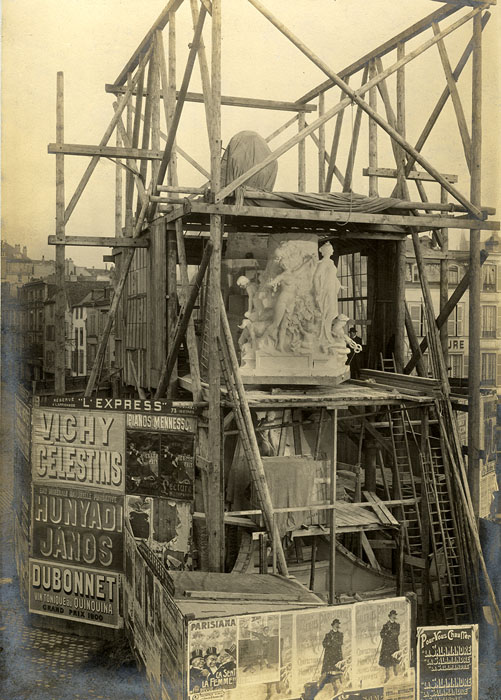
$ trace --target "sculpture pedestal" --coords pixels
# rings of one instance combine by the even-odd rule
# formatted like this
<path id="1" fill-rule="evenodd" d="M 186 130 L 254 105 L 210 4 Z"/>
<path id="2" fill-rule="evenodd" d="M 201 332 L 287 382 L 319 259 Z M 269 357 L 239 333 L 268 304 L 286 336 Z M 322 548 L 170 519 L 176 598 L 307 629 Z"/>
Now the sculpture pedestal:
<path id="1" fill-rule="evenodd" d="M 350 378 L 350 369 L 348 365 L 340 365 L 339 360 L 325 355 L 312 353 L 300 355 L 289 353 L 273 354 L 258 350 L 255 354 L 255 360 L 247 360 L 241 368 L 242 381 L 248 385 L 261 385 L 265 384 L 288 385 L 294 384 L 309 385 L 337 385 Z"/>

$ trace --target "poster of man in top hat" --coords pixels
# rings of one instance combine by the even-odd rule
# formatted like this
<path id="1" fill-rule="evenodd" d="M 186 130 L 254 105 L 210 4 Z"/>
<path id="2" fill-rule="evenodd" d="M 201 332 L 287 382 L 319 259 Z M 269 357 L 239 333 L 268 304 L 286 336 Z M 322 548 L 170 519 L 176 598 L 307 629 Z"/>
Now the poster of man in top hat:
<path id="1" fill-rule="evenodd" d="M 383 686 L 408 681 L 410 674 L 409 666 L 410 658 L 410 602 L 404 598 L 393 598 L 355 604 L 356 651 L 355 658 L 355 671 L 356 677 L 355 688 L 365 688 Z"/>
<path id="2" fill-rule="evenodd" d="M 297 688 L 304 698 L 310 700 L 331 698 L 336 692 L 351 687 L 352 643 L 352 606 L 334 606 L 327 611 L 317 611 L 296 614 L 296 660 Z"/>

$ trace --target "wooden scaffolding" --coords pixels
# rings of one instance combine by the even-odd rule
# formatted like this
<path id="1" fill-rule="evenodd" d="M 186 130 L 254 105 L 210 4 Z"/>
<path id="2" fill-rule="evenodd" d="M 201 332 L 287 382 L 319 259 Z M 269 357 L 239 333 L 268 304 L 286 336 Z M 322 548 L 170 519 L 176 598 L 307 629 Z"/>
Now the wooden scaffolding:
<path id="1" fill-rule="evenodd" d="M 481 199 L 481 78 L 482 32 L 488 21 L 490 1 L 458 0 L 440 4 L 434 12 L 340 70 L 334 70 L 257 0 L 246 0 L 327 76 L 325 81 L 290 102 L 221 95 L 222 0 L 170 0 L 107 91 L 113 96 L 113 115 L 98 145 L 65 144 L 63 75 L 57 74 L 57 139 L 48 148 L 56 157 L 56 233 L 48 239 L 55 247 L 59 294 L 56 307 L 56 393 L 64 394 L 64 259 L 66 246 L 110 246 L 117 272 L 113 300 L 84 395 L 89 396 L 99 387 L 101 367 L 110 333 L 114 334 L 121 376 L 117 391 L 135 391 L 140 398 L 174 396 L 179 385 L 188 390 L 202 413 L 197 460 L 203 486 L 203 518 L 209 545 L 205 566 L 212 571 L 224 571 L 224 525 L 246 515 L 224 513 L 224 438 L 234 420 L 247 461 L 278 571 L 288 573 L 257 438 L 256 411 L 264 405 L 281 411 L 281 426 L 293 428 L 297 455 L 302 453 L 297 427 L 303 422 L 301 411 L 315 412 L 319 435 L 323 424 L 329 424 L 333 435 L 327 511 L 330 530 L 330 598 L 335 596 L 337 434 L 339 418 L 348 426 L 346 411 L 356 414 L 366 432 L 362 446 L 367 464 L 365 504 L 400 533 L 400 587 L 426 569 L 422 587 L 431 589 L 427 551 L 419 555 L 411 539 L 431 529 L 430 545 L 439 551 L 449 551 L 435 600 L 447 621 L 465 620 L 470 613 L 471 591 L 461 576 L 461 563 L 482 560 L 475 521 L 478 508 L 480 357 L 480 231 L 500 229 Z M 264 399 L 249 392 L 243 384 L 225 305 L 221 298 L 223 246 L 234 231 L 264 236 L 283 231 L 315 234 L 322 240 L 331 240 L 351 266 L 353 306 L 362 308 L 362 293 L 356 282 L 356 254 L 367 258 L 368 366 L 376 370 L 391 341 L 395 372 L 348 383 L 349 389 L 298 396 L 285 393 Z M 221 111 L 226 108 L 274 110 L 292 114 L 267 140 L 272 153 L 231 182 L 222 180 Z M 334 181 L 346 196 L 346 208 L 280 207 L 283 194 L 253 190 L 252 178 L 292 149 L 298 150 L 297 194 L 306 192 L 306 139 L 315 143 L 319 194 L 331 193 Z M 446 367 L 447 317 L 470 285 L 468 452 L 468 478 L 454 422 Z M 104 158 L 116 161 L 115 232 L 107 237 L 67 236 L 64 229 L 98 163 Z M 437 46 L 445 85 L 414 146 L 406 137 L 406 66 L 432 47 Z M 456 175 L 442 173 L 421 153 L 448 99 L 453 105 L 470 180 L 469 195 L 458 189 Z M 405 301 L 405 244 L 412 237 L 426 311 L 431 367 L 427 372 Z M 361 211 L 353 205 L 352 185 L 362 120 L 368 115 L 368 155 L 363 172 L 371 198 L 378 199 L 381 178 L 395 180 L 390 209 Z M 186 103 L 203 104 L 211 162 L 208 169 L 181 147 L 178 130 Z M 448 300 L 448 229 L 470 230 L 470 271 Z M 431 231 L 440 259 L 440 315 L 435 319 L 418 233 Z M 181 83 L 176 85 L 176 15 L 190 10 L 193 29 Z M 64 160 L 68 154 L 91 158 L 68 204 L 65 199 Z M 473 30 L 456 66 L 452 66 L 444 39 L 464 25 Z M 472 126 L 468 126 L 457 81 L 471 57 Z M 179 182 L 177 162 L 181 157 L 206 179 L 205 185 Z M 378 157 L 378 136 L 384 132 L 391 138 L 394 167 L 381 167 Z M 384 482 L 386 471 L 380 454 L 389 454 L 393 477 L 384 502 L 376 496 L 378 473 Z M 339 160 L 343 118 L 349 107 L 353 112 L 347 161 Z M 414 474 L 408 443 L 411 438 L 420 444 L 420 466 Z M 177 377 L 181 345 L 189 356 L 189 376 Z M 190 80 L 198 60 L 203 92 L 189 92 Z M 203 313 L 203 340 L 192 313 L 198 296 Z M 430 201 L 426 189 L 431 183 L 440 186 L 440 201 Z M 273 141 L 295 124 L 298 131 L 274 148 Z M 396 76 L 396 100 L 393 104 L 388 86 L 390 76 Z M 457 512 L 450 511 L 454 493 L 459 497 Z M 210 32 L 210 53 L 204 45 L 204 32 Z M 197 267 L 196 277 L 189 281 L 189 264 Z M 406 365 L 406 341 L 414 354 Z M 408 377 L 415 366 L 422 380 Z M 468 560 L 458 558 L 464 544 Z M 332 141 L 327 143 L 327 127 L 332 127 Z M 490 592 L 498 621 L 500 613 Z M 362 525 L 351 532 L 365 533 Z M 332 99 L 339 87 L 341 99 Z"/>

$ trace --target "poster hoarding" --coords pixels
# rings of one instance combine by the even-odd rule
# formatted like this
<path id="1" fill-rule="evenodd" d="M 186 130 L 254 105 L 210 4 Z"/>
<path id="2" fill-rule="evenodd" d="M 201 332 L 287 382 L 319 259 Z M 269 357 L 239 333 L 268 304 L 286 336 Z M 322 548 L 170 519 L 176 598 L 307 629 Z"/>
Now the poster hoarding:
<path id="1" fill-rule="evenodd" d="M 440 627 L 417 627 L 417 696 L 419 700 L 444 700 L 452 698 L 457 698 L 463 700 L 478 700 L 478 625 L 455 625 Z"/>
<path id="2" fill-rule="evenodd" d="M 31 540 L 32 554 L 34 558 L 115 571 L 123 571 L 123 497 L 116 494 L 82 489 L 51 486 L 34 485 L 32 503 L 32 531 Z"/>
<path id="3" fill-rule="evenodd" d="M 146 496 L 160 496 L 182 500 L 191 500 L 193 496 L 194 470 L 194 447 L 196 424 L 194 416 L 177 414 L 165 415 L 154 415 L 142 413 L 127 413 L 126 418 L 126 455 L 127 469 L 126 490 L 128 494 L 140 494 Z"/>
<path id="4" fill-rule="evenodd" d="M 119 574 L 114 572 L 106 572 L 85 568 L 30 559 L 29 611 L 34 613 L 108 627 L 117 628 L 121 626 L 121 619 L 119 613 Z"/>
<path id="5" fill-rule="evenodd" d="M 115 412 L 92 412 L 73 409 L 34 408 L 33 414 L 32 463 L 32 477 L 34 482 L 59 485 L 88 487 L 123 493 L 125 488 L 125 416 Z"/>

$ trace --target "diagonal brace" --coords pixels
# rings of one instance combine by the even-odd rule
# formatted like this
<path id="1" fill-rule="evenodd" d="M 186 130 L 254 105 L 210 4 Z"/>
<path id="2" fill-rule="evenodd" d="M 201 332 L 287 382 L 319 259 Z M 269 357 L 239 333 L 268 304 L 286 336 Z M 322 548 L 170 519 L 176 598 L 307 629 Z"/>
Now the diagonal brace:
<path id="1" fill-rule="evenodd" d="M 428 172 L 438 182 L 455 198 L 469 210 L 472 215 L 478 218 L 482 218 L 481 210 L 473 204 L 460 192 L 448 182 L 434 166 L 430 163 L 410 144 L 404 139 L 402 135 L 378 114 L 370 105 L 366 103 L 360 95 L 367 91 L 372 86 L 370 81 L 357 91 L 352 89 L 321 59 L 278 20 L 257 0 L 248 0 L 253 5 L 303 53 L 347 94 L 350 100 L 360 106 L 378 125 Z M 468 21 L 480 12 L 483 8 L 477 8 L 449 27 L 447 33 Z M 444 31 L 425 43 L 430 46 L 439 41 L 444 35 Z M 413 56 L 414 52 L 399 60 L 393 67 L 403 65 Z M 219 193 L 219 199 L 230 186 L 234 191 L 236 180 Z M 329 115 L 332 116 L 332 109 Z"/>

